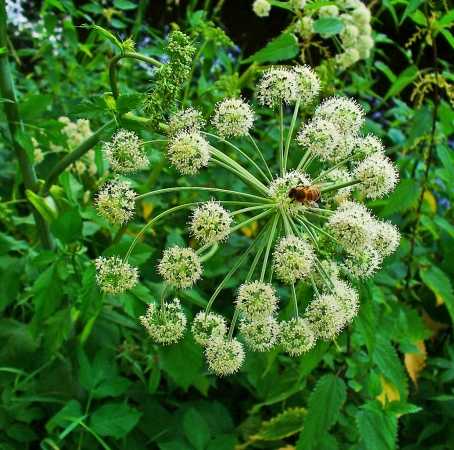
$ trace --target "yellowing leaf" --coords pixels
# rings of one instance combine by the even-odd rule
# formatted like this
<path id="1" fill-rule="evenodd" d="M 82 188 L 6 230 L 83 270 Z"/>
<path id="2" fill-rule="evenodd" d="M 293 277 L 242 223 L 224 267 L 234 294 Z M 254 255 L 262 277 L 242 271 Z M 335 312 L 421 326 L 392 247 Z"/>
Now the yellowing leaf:
<path id="1" fill-rule="evenodd" d="M 400 394 L 397 388 L 393 384 L 389 382 L 381 375 L 382 392 L 375 398 L 381 402 L 383 406 L 392 401 L 400 401 Z"/>
<path id="2" fill-rule="evenodd" d="M 145 220 L 148 220 L 152 213 L 154 209 L 154 205 L 155 204 L 144 201 L 143 203 L 142 201 L 142 210 L 143 216 Z"/>
<path id="3" fill-rule="evenodd" d="M 431 212 L 435 214 L 437 210 L 437 203 L 436 199 L 432 193 L 432 192 L 426 190 L 424 193 L 423 197 L 424 201 L 428 204 L 429 207 Z"/>
<path id="4" fill-rule="evenodd" d="M 250 238 L 256 235 L 258 229 L 258 225 L 257 222 L 253 222 L 249 225 L 251 226 L 248 226 L 241 228 L 241 231 L 245 236 Z"/>
<path id="5" fill-rule="evenodd" d="M 435 339 L 438 333 L 443 330 L 449 328 L 449 325 L 436 321 L 430 317 L 430 315 L 424 310 L 423 309 L 422 317 L 426 326 L 433 332 L 431 339 Z"/>
<path id="6" fill-rule="evenodd" d="M 423 340 L 420 340 L 415 343 L 419 350 L 419 353 L 405 353 L 404 358 L 405 366 L 410 377 L 416 386 L 419 375 L 424 368 L 426 364 L 426 360 L 427 356 L 426 348 Z"/>
<path id="7" fill-rule="evenodd" d="M 444 300 L 443 299 L 440 295 L 437 294 L 435 295 L 436 299 L 436 305 L 437 307 L 442 305 L 444 304 Z"/>

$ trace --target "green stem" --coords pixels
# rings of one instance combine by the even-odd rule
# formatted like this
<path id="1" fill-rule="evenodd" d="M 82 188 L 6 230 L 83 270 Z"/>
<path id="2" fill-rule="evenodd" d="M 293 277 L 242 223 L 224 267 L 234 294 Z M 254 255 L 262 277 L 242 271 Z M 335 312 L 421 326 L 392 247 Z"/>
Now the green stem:
<path id="1" fill-rule="evenodd" d="M 363 180 L 354 180 L 346 182 L 340 183 L 339 183 L 329 186 L 320 188 L 320 192 L 323 193 L 330 192 L 336 190 L 343 189 L 341 188 L 352 186 L 363 182 Z"/>
<path id="2" fill-rule="evenodd" d="M 294 282 L 291 286 L 292 296 L 293 303 L 294 309 L 294 315 L 296 318 L 300 316 L 299 315 L 297 299 Z"/>
<path id="3" fill-rule="evenodd" d="M 301 169 L 306 163 L 307 161 L 311 156 L 311 152 L 308 150 L 307 149 L 300 161 L 298 165 L 297 166 L 297 170 Z"/>
<path id="4" fill-rule="evenodd" d="M 280 118 L 280 133 L 279 152 L 279 164 L 281 176 L 284 175 L 284 126 L 283 103 L 281 100 L 280 107 L 280 112 L 279 116 Z"/>
<path id="5" fill-rule="evenodd" d="M 313 184 L 318 183 L 316 182 L 322 179 L 327 175 L 339 167 L 343 165 L 353 158 L 353 156 L 349 156 L 349 157 L 342 160 L 337 163 L 333 166 L 326 170 L 320 173 L 317 177 L 313 179 Z"/>
<path id="6" fill-rule="evenodd" d="M 138 241 L 148 228 L 163 218 L 180 210 L 194 206 L 200 204 L 200 202 L 193 202 L 185 204 L 176 206 L 165 211 L 161 213 L 147 223 L 139 232 L 133 241 L 128 250 L 124 258 L 124 261 L 127 262 L 129 257 L 137 244 Z"/>
<path id="7" fill-rule="evenodd" d="M 241 192 L 237 191 L 229 190 L 218 188 L 203 187 L 193 186 L 183 186 L 179 187 L 166 188 L 153 191 L 143 194 L 137 196 L 135 201 L 141 200 L 147 197 L 151 197 L 152 196 L 170 192 L 189 191 L 193 190 L 196 191 L 202 191 L 217 192 L 235 195 L 250 198 L 261 201 L 265 203 L 271 203 L 271 200 L 263 197 L 251 194 Z"/>
<path id="8" fill-rule="evenodd" d="M 116 100 L 119 95 L 118 82 L 117 78 L 118 64 L 120 60 L 126 58 L 139 60 L 150 64 L 159 67 L 163 65 L 162 63 L 158 61 L 153 58 L 134 52 L 126 52 L 112 58 L 109 64 L 109 77 L 111 89 L 113 95 Z"/>
<path id="9" fill-rule="evenodd" d="M 274 179 L 271 171 L 264 157 L 262 152 L 258 146 L 252 135 L 248 133 L 248 135 L 253 145 L 260 157 L 265 166 L 267 171 L 269 175 L 270 180 Z"/>
<path id="10" fill-rule="evenodd" d="M 52 185 L 63 171 L 74 162 L 79 159 L 99 142 L 104 133 L 116 123 L 113 119 L 102 126 L 86 139 L 70 153 L 65 156 L 53 167 L 46 181 L 44 188 L 44 192 L 47 193 Z"/>
<path id="11" fill-rule="evenodd" d="M 289 149 L 293 135 L 293 131 L 295 126 L 301 101 L 298 99 L 295 105 L 289 131 L 287 138 L 285 147 L 284 162 L 284 172 L 286 171 L 288 158 Z"/>
<path id="12" fill-rule="evenodd" d="M 234 150 L 238 152 L 254 166 L 267 183 L 271 181 L 271 180 L 263 171 L 258 165 L 257 163 L 238 147 L 232 143 L 214 134 L 206 132 L 203 132 L 203 134 L 213 137 L 226 144 L 233 148 Z"/>
<path id="13" fill-rule="evenodd" d="M 240 209 L 233 212 L 232 211 L 232 216 L 233 216 L 245 213 L 246 212 L 263 209 L 269 209 L 270 207 L 270 205 L 264 204 L 266 205 L 261 204 L 263 205 L 252 206 Z"/>
<path id="14" fill-rule="evenodd" d="M 1 97 L 4 99 L 4 109 L 12 144 L 18 161 L 25 188 L 26 189 L 34 192 L 38 192 L 38 180 L 33 166 L 29 160 L 26 151 L 19 143 L 16 136 L 18 132 L 24 132 L 24 129 L 19 112 L 14 85 L 9 63 L 7 50 L 8 46 L 7 41 L 7 18 L 4 0 L 0 0 L 0 50 L 0 90 Z M 52 249 L 54 245 L 52 237 L 50 233 L 48 224 L 36 209 L 32 208 L 35 223 L 41 243 L 47 249 Z"/>
<path id="15" fill-rule="evenodd" d="M 236 305 L 234 312 L 234 313 L 229 330 L 228 335 L 228 340 L 231 340 L 233 336 L 234 329 L 239 316 L 239 310 L 237 306 Z"/>
<path id="16" fill-rule="evenodd" d="M 200 262 L 202 262 L 202 263 L 210 259 L 217 251 L 219 247 L 218 243 L 216 242 L 213 244 L 211 244 L 211 247 L 209 251 L 200 256 Z M 199 252 L 196 253 L 199 254 Z"/>
<path id="17" fill-rule="evenodd" d="M 272 244 L 274 240 L 277 226 L 279 220 L 279 216 L 277 213 L 273 221 L 268 239 L 261 271 L 260 281 L 263 281 L 265 276 L 266 270 L 268 263 L 269 256 Z"/>

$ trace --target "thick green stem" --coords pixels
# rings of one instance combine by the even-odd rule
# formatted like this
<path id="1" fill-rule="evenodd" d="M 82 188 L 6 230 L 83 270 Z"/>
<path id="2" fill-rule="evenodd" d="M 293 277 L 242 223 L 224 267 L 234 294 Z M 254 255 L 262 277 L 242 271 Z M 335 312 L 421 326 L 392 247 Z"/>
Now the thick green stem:
<path id="1" fill-rule="evenodd" d="M 117 75 L 119 61 L 124 58 L 134 59 L 142 61 L 158 67 L 162 66 L 162 63 L 158 61 L 153 58 L 134 52 L 126 52 L 112 58 L 109 64 L 109 77 L 111 88 L 112 93 L 115 99 L 118 98 L 119 94 Z"/>
<path id="2" fill-rule="evenodd" d="M 299 316 L 298 306 L 296 293 L 294 284 L 291 285 L 292 296 L 294 311 L 294 316 L 297 317 Z"/>
<path id="3" fill-rule="evenodd" d="M 285 147 L 284 162 L 284 172 L 286 171 L 287 167 L 289 149 L 293 135 L 293 133 L 297 118 L 300 105 L 300 99 L 298 99 L 295 105 L 289 131 L 287 138 Z"/>
<path id="4" fill-rule="evenodd" d="M 111 120 L 99 128 L 70 153 L 60 160 L 52 169 L 47 179 L 44 187 L 44 191 L 47 192 L 58 177 L 66 168 L 79 159 L 96 145 L 101 139 L 106 131 L 115 125 L 115 120 Z"/>
<path id="5" fill-rule="evenodd" d="M 26 152 L 19 143 L 16 136 L 18 132 L 23 132 L 24 128 L 21 120 L 17 103 L 13 80 L 10 69 L 7 50 L 8 46 L 7 41 L 6 26 L 7 20 L 4 0 L 0 0 L 0 93 L 3 100 L 5 115 L 7 120 L 12 144 L 18 161 L 25 188 L 36 193 L 38 189 L 38 181 L 33 167 L 27 156 Z M 44 219 L 34 208 L 32 208 L 34 219 L 41 243 L 46 249 L 53 249 L 53 242 L 47 222 Z"/>
<path id="6" fill-rule="evenodd" d="M 228 335 L 228 339 L 231 340 L 233 336 L 234 329 L 239 316 L 239 310 L 237 306 L 236 305 L 234 312 L 234 313 L 229 330 Z"/>
<path id="7" fill-rule="evenodd" d="M 266 270 L 268 263 L 269 256 L 272 244 L 275 238 L 276 230 L 279 219 L 279 215 L 277 213 L 273 221 L 268 239 L 261 271 L 260 281 L 263 281 L 265 276 Z"/>
<path id="8" fill-rule="evenodd" d="M 280 107 L 280 115 L 279 113 L 280 121 L 280 132 L 279 151 L 279 163 L 281 176 L 284 175 L 284 120 L 283 107 L 283 103 L 281 100 Z"/>
<path id="9" fill-rule="evenodd" d="M 348 182 L 338 183 L 330 186 L 322 187 L 320 190 L 321 193 L 331 192 L 332 191 L 342 189 L 342 188 L 352 186 L 363 182 L 363 180 L 353 180 Z"/>

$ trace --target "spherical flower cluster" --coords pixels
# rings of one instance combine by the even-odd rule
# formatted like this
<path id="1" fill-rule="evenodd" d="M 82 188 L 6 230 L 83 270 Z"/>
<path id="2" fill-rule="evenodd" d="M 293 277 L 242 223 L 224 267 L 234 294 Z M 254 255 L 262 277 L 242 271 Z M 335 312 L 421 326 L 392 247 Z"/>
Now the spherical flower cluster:
<path id="1" fill-rule="evenodd" d="M 266 316 L 268 317 L 259 318 L 252 320 L 244 319 L 240 321 L 239 332 L 246 343 L 253 351 L 262 352 L 266 352 L 273 348 L 277 342 L 280 329 L 278 321 L 272 316 Z"/>
<path id="2" fill-rule="evenodd" d="M 321 18 L 337 17 L 339 14 L 339 10 L 337 6 L 333 5 L 327 5 L 329 6 L 324 6 L 320 7 L 318 11 L 320 19 Z"/>
<path id="3" fill-rule="evenodd" d="M 184 248 L 176 246 L 164 250 L 163 256 L 158 265 L 158 271 L 167 283 L 173 287 L 181 289 L 188 288 L 195 284 L 201 277 L 202 273 L 202 268 L 200 259 L 194 250 L 190 248 Z"/>
<path id="4" fill-rule="evenodd" d="M 310 350 L 314 347 L 316 341 L 316 337 L 309 321 L 299 317 L 295 317 L 287 321 L 281 322 L 280 333 L 280 343 L 285 352 L 287 352 L 291 357 L 296 357 Z"/>
<path id="5" fill-rule="evenodd" d="M 320 119 L 316 120 L 313 120 L 302 126 L 300 131 L 297 136 L 297 143 L 312 154 L 316 155 L 323 161 L 333 161 L 338 159 L 338 150 L 340 146 L 342 137 L 338 127 L 329 120 Z"/>
<path id="6" fill-rule="evenodd" d="M 314 120 L 323 119 L 328 121 L 335 125 L 341 133 L 348 135 L 356 134 L 359 130 L 363 122 L 364 111 L 358 103 L 352 99 L 344 97 L 330 97 L 318 106 L 314 114 Z"/>
<path id="7" fill-rule="evenodd" d="M 153 303 L 148 305 L 145 315 L 140 317 L 140 321 L 145 328 L 152 339 L 157 343 L 167 345 L 176 343 L 183 337 L 186 327 L 187 320 L 185 315 L 182 310 L 180 302 L 176 297 L 170 302 L 166 302 L 160 307 Z"/>
<path id="8" fill-rule="evenodd" d="M 255 0 L 252 7 L 255 14 L 259 17 L 265 17 L 269 16 L 269 13 L 271 9 L 271 4 L 266 0 Z"/>
<path id="9" fill-rule="evenodd" d="M 253 281 L 242 284 L 239 289 L 236 302 L 239 312 L 246 318 L 250 320 L 254 320 L 265 317 L 272 316 L 277 307 L 278 300 L 274 288 L 268 283 L 257 281 Z"/>
<path id="10" fill-rule="evenodd" d="M 289 103 L 293 102 L 297 99 L 299 92 L 299 82 L 294 71 L 281 67 L 273 67 L 265 72 L 259 82 L 257 96 L 259 103 L 274 108 L 279 106 L 283 103 Z"/>
<path id="11" fill-rule="evenodd" d="M 293 216 L 297 214 L 302 209 L 302 205 L 299 203 L 294 201 L 289 195 L 289 191 L 293 188 L 300 186 L 309 187 L 312 183 L 310 177 L 306 174 L 298 170 L 294 170 L 286 173 L 284 176 L 274 179 L 270 184 L 268 189 L 269 195 L 275 202 L 279 208 Z"/>
<path id="12" fill-rule="evenodd" d="M 194 175 L 203 167 L 207 167 L 210 157 L 209 144 L 196 129 L 190 131 L 181 131 L 170 143 L 168 149 L 168 157 L 170 161 L 181 174 L 186 175 Z"/>
<path id="13" fill-rule="evenodd" d="M 200 311 L 194 318 L 192 324 L 191 330 L 194 338 L 197 343 L 205 347 L 212 336 L 224 336 L 227 331 L 225 320 L 221 315 L 214 313 L 207 313 L 204 311 Z"/>
<path id="14" fill-rule="evenodd" d="M 273 258 L 274 256 L 273 266 L 277 278 L 287 284 L 293 284 L 297 281 L 308 276 L 312 270 L 314 264 L 315 256 L 312 248 L 308 242 L 295 236 L 290 235 L 281 239 L 274 249 Z"/>
<path id="15" fill-rule="evenodd" d="M 309 321 L 316 336 L 322 339 L 327 340 L 333 339 L 342 330 L 346 323 L 346 315 L 341 306 L 339 300 L 335 295 L 329 294 L 321 294 L 310 302 L 305 313 L 305 317 Z"/>
<path id="16" fill-rule="evenodd" d="M 339 303 L 341 309 L 345 316 L 345 322 L 350 323 L 353 318 L 357 315 L 359 308 L 359 295 L 357 291 L 347 282 L 338 278 L 332 279 L 334 287 L 334 291 Z"/>
<path id="17" fill-rule="evenodd" d="M 371 277 L 380 267 L 383 259 L 378 250 L 371 245 L 369 245 L 362 249 L 362 251 L 355 254 L 348 255 L 345 259 L 342 265 L 345 273 L 354 278 L 363 279 Z"/>
<path id="18" fill-rule="evenodd" d="M 307 0 L 292 0 L 291 2 L 294 9 L 299 10 L 303 10 L 306 4 Z"/>
<path id="19" fill-rule="evenodd" d="M 210 201 L 198 206 L 194 211 L 190 223 L 190 232 L 202 245 L 211 244 L 225 239 L 229 235 L 232 219 L 230 213 L 226 210 L 217 201 Z"/>
<path id="20" fill-rule="evenodd" d="M 334 201 L 334 203 L 339 205 L 345 201 L 349 200 L 354 186 L 346 186 L 348 187 L 341 188 L 331 193 L 324 194 L 324 201 L 329 202 Z M 352 181 L 352 176 L 347 169 L 343 168 L 338 168 L 333 170 L 326 176 L 326 180 L 331 182 L 338 183 L 346 183 Z"/>
<path id="21" fill-rule="evenodd" d="M 140 138 L 134 132 L 125 130 L 118 130 L 110 142 L 105 142 L 103 146 L 103 152 L 111 167 L 114 172 L 123 173 L 132 173 L 147 168 L 149 163 L 148 159 L 143 150 L 143 144 Z"/>
<path id="22" fill-rule="evenodd" d="M 320 80 L 317 75 L 309 66 L 305 65 L 301 65 L 297 66 L 294 66 L 293 70 L 295 74 L 297 79 L 299 92 L 298 94 L 298 98 L 304 106 L 309 104 L 316 98 L 320 91 Z"/>
<path id="23" fill-rule="evenodd" d="M 382 153 L 380 152 L 376 152 L 364 159 L 355 169 L 353 173 L 354 177 L 362 181 L 362 183 L 358 185 L 358 189 L 365 197 L 372 199 L 380 198 L 392 191 L 395 187 L 398 181 L 398 173 L 391 160 Z"/>
<path id="24" fill-rule="evenodd" d="M 400 232 L 396 226 L 388 222 L 376 221 L 375 224 L 374 234 L 372 246 L 375 248 L 382 257 L 386 257 L 390 255 L 395 252 L 399 245 L 400 241 Z"/>
<path id="25" fill-rule="evenodd" d="M 168 132 L 169 136 L 173 137 L 184 131 L 188 132 L 193 131 L 199 131 L 206 124 L 203 118 L 201 112 L 191 107 L 182 110 L 177 112 L 170 117 L 169 126 Z"/>
<path id="26" fill-rule="evenodd" d="M 213 126 L 216 128 L 221 137 L 240 137 L 248 134 L 254 122 L 254 114 L 250 105 L 240 98 L 230 98 L 218 103 L 216 107 L 212 121 Z"/>
<path id="27" fill-rule="evenodd" d="M 344 70 L 353 65 L 361 59 L 359 51 L 355 48 L 354 47 L 350 48 L 347 48 L 343 53 L 336 55 L 335 60 L 339 68 L 343 69 Z"/>
<path id="28" fill-rule="evenodd" d="M 125 262 L 120 258 L 116 256 L 112 257 L 100 257 L 95 260 L 96 272 L 96 280 L 101 290 L 102 291 L 109 294 L 119 294 L 133 288 L 137 284 L 138 278 L 138 270 Z"/>
<path id="29" fill-rule="evenodd" d="M 126 181 L 122 181 L 118 179 L 114 179 L 114 180 L 107 182 L 100 190 L 95 200 L 95 205 L 99 214 L 113 224 L 123 224 L 127 222 L 133 217 L 135 209 L 135 201 L 136 193 L 130 188 L 130 184 Z"/>
<path id="30" fill-rule="evenodd" d="M 235 338 L 230 339 L 222 336 L 215 336 L 208 340 L 205 351 L 205 355 L 207 360 L 208 366 L 211 371 L 217 375 L 222 376 L 231 375 L 239 370 L 244 360 L 245 355 L 242 344 Z"/>
<path id="31" fill-rule="evenodd" d="M 355 146 L 354 153 L 357 157 L 361 159 L 369 156 L 375 153 L 384 153 L 384 148 L 383 144 L 380 139 L 373 135 L 369 133 L 368 135 L 355 138 Z"/>
<path id="32" fill-rule="evenodd" d="M 374 220 L 368 210 L 361 204 L 355 202 L 347 201 L 340 205 L 336 211 L 330 217 L 327 223 L 328 230 L 339 243 L 343 246 L 345 251 L 355 255 L 359 254 L 371 244 L 374 230 Z"/>

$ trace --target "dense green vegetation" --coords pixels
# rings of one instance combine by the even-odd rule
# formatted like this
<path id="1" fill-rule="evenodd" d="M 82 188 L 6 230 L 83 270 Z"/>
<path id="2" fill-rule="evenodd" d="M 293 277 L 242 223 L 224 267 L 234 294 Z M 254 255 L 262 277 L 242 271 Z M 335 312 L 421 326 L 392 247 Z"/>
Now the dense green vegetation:
<path id="1" fill-rule="evenodd" d="M 393 0 L 364 2 L 371 12 L 356 17 L 350 0 L 259 1 L 236 1 L 62 0 L 24 1 L 0 1 L 0 449 L 138 449 L 187 450 L 274 449 L 441 450 L 454 448 L 454 350 L 452 325 L 454 320 L 454 74 L 452 70 L 454 7 L 449 0 Z M 354 97 L 367 114 L 360 134 L 372 133 L 383 141 L 387 155 L 398 168 L 400 180 L 391 194 L 373 199 L 361 197 L 376 217 L 398 226 L 401 234 L 400 246 L 372 277 L 351 281 L 360 294 L 360 312 L 334 339 L 320 340 L 308 351 L 293 358 L 278 349 L 247 353 L 241 369 L 231 376 L 218 377 L 207 368 L 203 348 L 194 341 L 189 323 L 222 284 L 214 309 L 231 321 L 238 288 L 249 277 L 255 261 L 241 258 L 254 241 L 260 243 L 262 229 L 292 230 L 292 223 L 266 222 L 259 212 L 243 211 L 233 224 L 242 224 L 225 242 L 203 254 L 203 279 L 188 289 L 175 289 L 189 326 L 177 344 L 161 345 L 152 340 L 140 322 L 149 303 L 159 302 L 168 289 L 156 268 L 165 249 L 175 245 L 197 249 L 196 239 L 188 233 L 188 210 L 175 208 L 175 214 L 142 230 L 148 222 L 182 204 L 232 197 L 182 188 L 193 186 L 231 190 L 254 195 L 249 175 L 224 167 L 246 161 L 223 141 L 222 151 L 195 175 L 181 173 L 168 161 L 167 140 L 172 140 L 172 115 L 186 107 L 196 108 L 208 120 L 222 99 L 241 96 L 255 109 L 254 139 L 233 140 L 262 168 L 253 144 L 257 141 L 273 174 L 280 172 L 280 114 L 259 103 L 256 89 L 263 74 L 274 64 L 290 67 L 303 63 L 311 66 L 321 80 L 320 99 L 335 95 Z M 111 223 L 95 208 L 98 190 L 113 177 L 104 146 L 120 128 L 135 132 L 143 140 L 148 168 L 125 176 L 139 195 L 173 186 L 181 189 L 142 198 L 129 225 Z M 136 238 L 128 263 L 140 270 L 139 281 L 133 288 L 115 295 L 99 288 L 94 261 L 99 257 L 124 256 Z M 302 281 L 294 284 L 275 284 L 282 301 L 279 319 L 289 319 L 297 302 L 302 312 L 317 291 L 317 282 Z M 292 122 L 293 105 L 282 107 L 285 130 L 311 119 L 318 102 L 303 105 Z M 296 145 L 289 148 L 289 167 L 297 166 L 302 154 Z M 319 255 L 332 251 L 327 237 L 317 238 Z M 272 276 L 271 257 L 256 269 Z M 345 31 L 356 19 L 360 34 L 352 36 Z M 313 162 L 314 175 L 323 165 Z"/>

